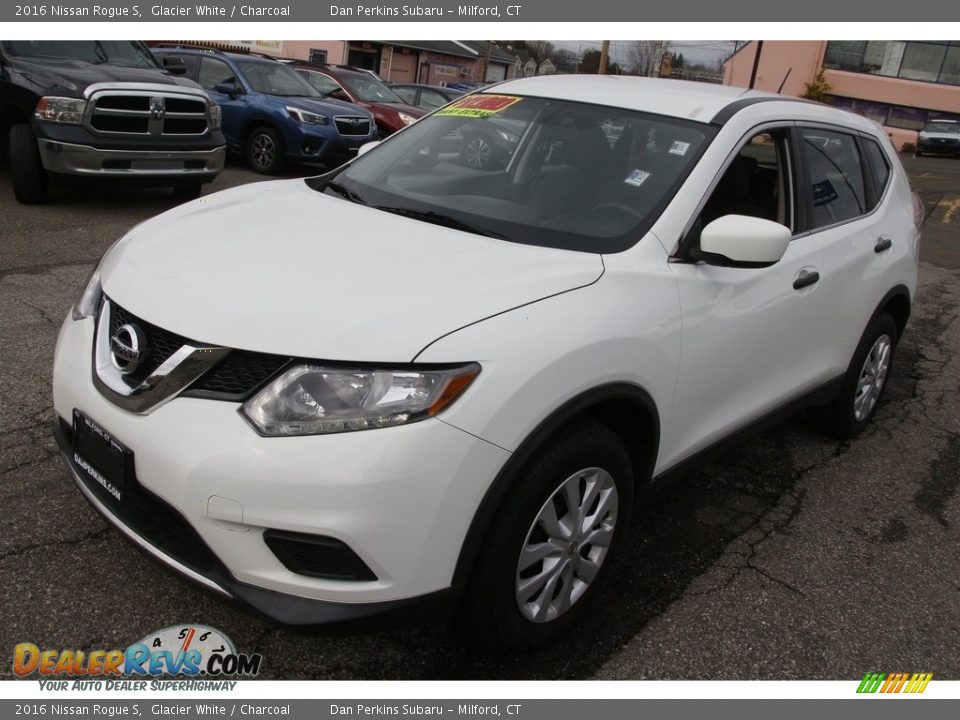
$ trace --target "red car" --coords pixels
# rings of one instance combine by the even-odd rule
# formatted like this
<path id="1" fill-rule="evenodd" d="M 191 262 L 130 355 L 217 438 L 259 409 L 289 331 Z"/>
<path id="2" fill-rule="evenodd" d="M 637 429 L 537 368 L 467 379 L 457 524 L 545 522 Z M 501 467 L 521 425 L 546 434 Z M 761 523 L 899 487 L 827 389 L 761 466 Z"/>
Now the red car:
<path id="1" fill-rule="evenodd" d="M 392 90 L 372 74 L 365 71 L 336 66 L 295 65 L 294 69 L 315 88 L 326 96 L 351 102 L 369 110 L 373 114 L 381 140 L 427 114 L 426 110 L 407 104 Z"/>

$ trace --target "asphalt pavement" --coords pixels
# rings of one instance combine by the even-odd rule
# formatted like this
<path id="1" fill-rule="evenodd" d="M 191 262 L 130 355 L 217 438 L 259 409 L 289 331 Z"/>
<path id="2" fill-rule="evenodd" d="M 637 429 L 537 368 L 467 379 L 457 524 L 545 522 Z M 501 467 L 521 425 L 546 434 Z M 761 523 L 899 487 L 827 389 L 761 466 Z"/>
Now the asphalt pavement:
<path id="1" fill-rule="evenodd" d="M 855 679 L 870 671 L 933 672 L 935 678 L 960 679 L 960 229 L 960 160 L 905 158 L 926 210 L 920 289 L 883 404 L 869 430 L 854 442 L 840 443 L 820 435 L 804 414 L 781 424 L 696 471 L 639 512 L 602 595 L 578 633 L 547 650 L 519 656 L 489 654 L 456 629 L 412 628 L 381 633 L 334 635 L 275 627 L 204 594 L 138 553 L 89 508 L 67 475 L 51 438 L 50 374 L 56 333 L 94 262 L 127 228 L 176 204 L 167 191 L 88 187 L 59 188 L 47 206 L 21 207 L 13 200 L 7 168 L 0 165 L 0 461 L 0 650 L 28 640 L 42 647 L 88 649 L 123 647 L 157 629 L 190 621 L 222 629 L 242 651 L 264 654 L 263 677 L 299 679 L 560 679 L 564 678 L 673 679 Z M 261 179 L 232 164 L 206 192 Z M 9 664 L 0 664 L 0 678 L 12 677 Z"/>

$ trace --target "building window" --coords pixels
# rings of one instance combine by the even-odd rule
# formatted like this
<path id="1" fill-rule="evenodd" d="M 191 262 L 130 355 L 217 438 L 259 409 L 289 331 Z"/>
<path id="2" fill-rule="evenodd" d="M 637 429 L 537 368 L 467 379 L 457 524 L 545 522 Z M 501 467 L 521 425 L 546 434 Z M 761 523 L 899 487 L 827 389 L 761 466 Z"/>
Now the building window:
<path id="1" fill-rule="evenodd" d="M 309 62 L 312 64 L 326 64 L 328 55 L 327 50 L 311 48 L 309 54 Z"/>
<path id="2" fill-rule="evenodd" d="M 928 122 L 935 119 L 951 119 L 960 121 L 960 115 L 942 111 L 894 105 L 838 96 L 829 96 L 826 101 L 829 105 L 867 117 L 885 126 L 890 127 L 913 130 L 920 130 Z"/>
<path id="3" fill-rule="evenodd" d="M 824 59 L 824 68 L 833 69 L 905 79 L 952 84 L 960 84 L 960 42 L 852 41 L 829 41 Z"/>
<path id="4" fill-rule="evenodd" d="M 907 43 L 903 57 L 899 77 L 907 79 L 937 82 L 946 51 L 946 46 L 920 43 Z"/>

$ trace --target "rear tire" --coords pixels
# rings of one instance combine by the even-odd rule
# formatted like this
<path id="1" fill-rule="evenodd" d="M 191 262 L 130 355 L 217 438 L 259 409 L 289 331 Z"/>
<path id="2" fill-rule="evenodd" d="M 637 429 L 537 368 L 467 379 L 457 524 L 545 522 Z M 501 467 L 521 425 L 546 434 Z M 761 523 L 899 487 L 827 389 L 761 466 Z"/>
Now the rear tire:
<path id="1" fill-rule="evenodd" d="M 41 160 L 36 136 L 29 124 L 22 123 L 11 126 L 9 133 L 10 166 L 14 195 L 20 204 L 40 204 L 48 199 L 48 177 Z"/>
<path id="2" fill-rule="evenodd" d="M 628 523 L 632 506 L 633 482 L 630 458 L 617 434 L 597 421 L 585 420 L 568 426 L 547 443 L 519 476 L 511 493 L 505 498 L 486 537 L 467 590 L 467 603 L 472 625 L 479 641 L 496 649 L 528 650 L 553 642 L 581 620 L 604 577 Z"/>
<path id="3" fill-rule="evenodd" d="M 857 436 L 866 428 L 877 408 L 889 378 L 898 339 L 897 324 L 889 314 L 883 313 L 875 318 L 866 329 L 854 354 L 837 397 L 832 403 L 818 410 L 820 423 L 826 433 L 840 439 L 849 439 Z"/>
<path id="4" fill-rule="evenodd" d="M 245 156 L 249 167 L 259 174 L 274 175 L 282 171 L 286 165 L 285 150 L 278 132 L 269 126 L 261 126 L 252 130 L 247 139 L 245 149 Z"/>

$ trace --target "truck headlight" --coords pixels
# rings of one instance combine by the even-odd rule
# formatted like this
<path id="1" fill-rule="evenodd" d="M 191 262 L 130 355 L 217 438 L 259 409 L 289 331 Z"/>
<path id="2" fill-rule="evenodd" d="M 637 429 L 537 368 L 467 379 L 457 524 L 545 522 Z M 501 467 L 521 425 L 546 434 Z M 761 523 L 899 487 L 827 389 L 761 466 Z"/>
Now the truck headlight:
<path id="1" fill-rule="evenodd" d="M 480 372 L 479 364 L 472 363 L 458 367 L 438 369 L 341 367 L 301 364 L 292 367 L 260 391 L 239 409 L 242 414 L 262 436 L 288 436 L 326 434 L 389 427 L 410 423 L 436 415 L 459 397 Z"/>
<path id="2" fill-rule="evenodd" d="M 296 120 L 302 123 L 308 124 L 323 125 L 327 124 L 328 120 L 325 116 L 294 107 L 288 106 L 285 108 L 289 114 Z"/>
<path id="3" fill-rule="evenodd" d="M 36 119 L 52 122 L 72 124 L 79 124 L 82 120 L 86 104 L 84 99 L 48 96 L 41 98 L 36 107 L 35 112 Z"/>
<path id="4" fill-rule="evenodd" d="M 221 127 L 222 117 L 222 112 L 220 106 L 216 104 L 211 104 L 209 108 L 210 113 L 209 128 L 213 130 L 219 129 Z"/>

